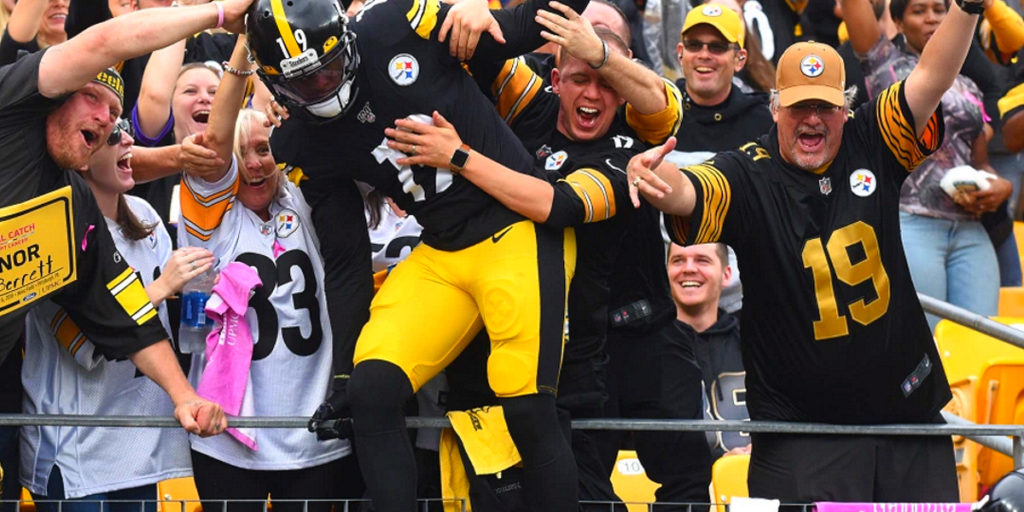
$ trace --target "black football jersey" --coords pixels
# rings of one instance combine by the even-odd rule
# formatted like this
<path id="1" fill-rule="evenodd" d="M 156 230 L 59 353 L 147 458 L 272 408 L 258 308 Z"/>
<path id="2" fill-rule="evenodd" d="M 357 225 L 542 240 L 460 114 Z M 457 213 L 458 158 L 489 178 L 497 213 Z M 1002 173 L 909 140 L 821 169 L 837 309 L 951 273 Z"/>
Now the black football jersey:
<path id="1" fill-rule="evenodd" d="M 352 25 L 360 60 L 356 85 L 360 88 L 349 111 L 339 119 L 321 125 L 303 120 L 288 121 L 272 135 L 271 144 L 277 161 L 300 169 L 310 180 L 354 178 L 374 186 L 419 220 L 423 228 L 422 241 L 444 251 L 468 247 L 510 224 L 522 219 L 465 179 L 453 175 L 448 169 L 400 166 L 395 161 L 405 155 L 387 147 L 383 129 L 394 126 L 395 120 L 414 114 L 429 115 L 436 110 L 455 126 L 463 141 L 477 151 L 513 169 L 530 172 L 532 159 L 474 82 L 448 50 L 448 44 L 437 42 L 437 33 L 450 6 L 437 0 L 370 0 L 355 17 Z M 538 8 L 548 6 L 543 0 L 531 0 L 509 11 L 495 11 L 507 42 L 503 46 L 484 36 L 476 51 L 510 58 L 535 48 L 544 42 L 533 19 Z M 412 173 L 415 185 L 404 189 L 398 173 Z M 586 2 L 574 1 L 574 9 L 582 9 Z"/>
<path id="2" fill-rule="evenodd" d="M 901 81 L 858 109 L 846 123 L 837 157 L 820 176 L 788 165 L 778 153 L 778 129 L 736 151 L 718 154 L 712 161 L 683 169 L 697 193 L 696 207 L 690 218 L 665 217 L 672 238 L 679 243 L 725 242 L 735 248 L 744 283 L 744 311 L 742 317 L 743 360 L 747 373 L 748 407 L 752 419 L 860 424 L 931 421 L 951 396 L 943 368 L 910 277 L 901 240 L 898 212 L 899 188 L 910 171 L 942 143 L 942 111 L 933 114 L 921 138 L 916 137 Z"/>

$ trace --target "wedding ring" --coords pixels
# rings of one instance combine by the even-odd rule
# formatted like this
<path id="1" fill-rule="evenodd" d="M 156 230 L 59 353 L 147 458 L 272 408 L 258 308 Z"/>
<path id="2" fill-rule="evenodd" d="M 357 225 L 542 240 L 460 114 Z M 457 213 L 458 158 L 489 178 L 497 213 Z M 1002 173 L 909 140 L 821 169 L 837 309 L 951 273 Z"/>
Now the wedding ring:
<path id="1" fill-rule="evenodd" d="M 643 180 L 643 178 L 639 176 L 638 176 L 633 180 L 632 184 L 634 187 L 638 187 L 640 182 L 644 181 Z"/>

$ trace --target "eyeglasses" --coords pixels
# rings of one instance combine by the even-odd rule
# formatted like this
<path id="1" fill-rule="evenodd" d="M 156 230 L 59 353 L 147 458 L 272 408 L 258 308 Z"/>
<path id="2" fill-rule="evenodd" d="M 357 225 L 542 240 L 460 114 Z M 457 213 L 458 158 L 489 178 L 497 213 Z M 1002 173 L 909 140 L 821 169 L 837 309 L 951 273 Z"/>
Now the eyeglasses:
<path id="1" fill-rule="evenodd" d="M 686 51 L 695 53 L 701 51 L 705 46 L 712 55 L 722 55 L 733 49 L 738 48 L 735 44 L 719 41 L 706 42 L 697 40 L 684 39 L 682 42 L 683 46 Z"/>
<path id="2" fill-rule="evenodd" d="M 133 137 L 133 131 L 131 123 L 125 118 L 118 118 L 111 132 L 106 141 L 106 145 L 113 146 L 120 144 L 123 132 L 128 134 L 131 137 Z"/>
<path id="3" fill-rule="evenodd" d="M 838 106 L 826 103 L 798 103 L 788 107 L 793 113 L 799 116 L 809 116 L 812 112 L 819 116 L 823 116 L 840 112 L 843 108 L 843 106 Z"/>

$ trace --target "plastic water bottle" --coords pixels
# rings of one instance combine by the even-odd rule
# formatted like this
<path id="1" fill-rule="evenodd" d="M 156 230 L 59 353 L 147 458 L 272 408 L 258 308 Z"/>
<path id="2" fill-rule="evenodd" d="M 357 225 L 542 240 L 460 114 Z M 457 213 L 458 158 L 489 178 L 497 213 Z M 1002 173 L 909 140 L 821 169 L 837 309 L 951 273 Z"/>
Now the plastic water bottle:
<path id="1" fill-rule="evenodd" d="M 204 353 L 206 346 L 206 338 L 212 327 L 213 321 L 205 315 L 205 305 L 210 296 L 216 275 L 212 268 L 190 280 L 183 288 L 179 333 L 179 348 L 182 353 Z"/>

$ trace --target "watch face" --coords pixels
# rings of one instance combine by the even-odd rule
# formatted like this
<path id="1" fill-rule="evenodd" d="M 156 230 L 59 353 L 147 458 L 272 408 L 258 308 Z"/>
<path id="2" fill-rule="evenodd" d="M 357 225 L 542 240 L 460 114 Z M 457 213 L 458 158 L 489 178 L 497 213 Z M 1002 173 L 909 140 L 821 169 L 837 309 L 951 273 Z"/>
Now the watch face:
<path id="1" fill-rule="evenodd" d="M 456 149 L 450 160 L 450 165 L 457 170 L 460 170 L 464 167 L 469 156 L 469 153 L 465 149 L 461 148 Z"/>

